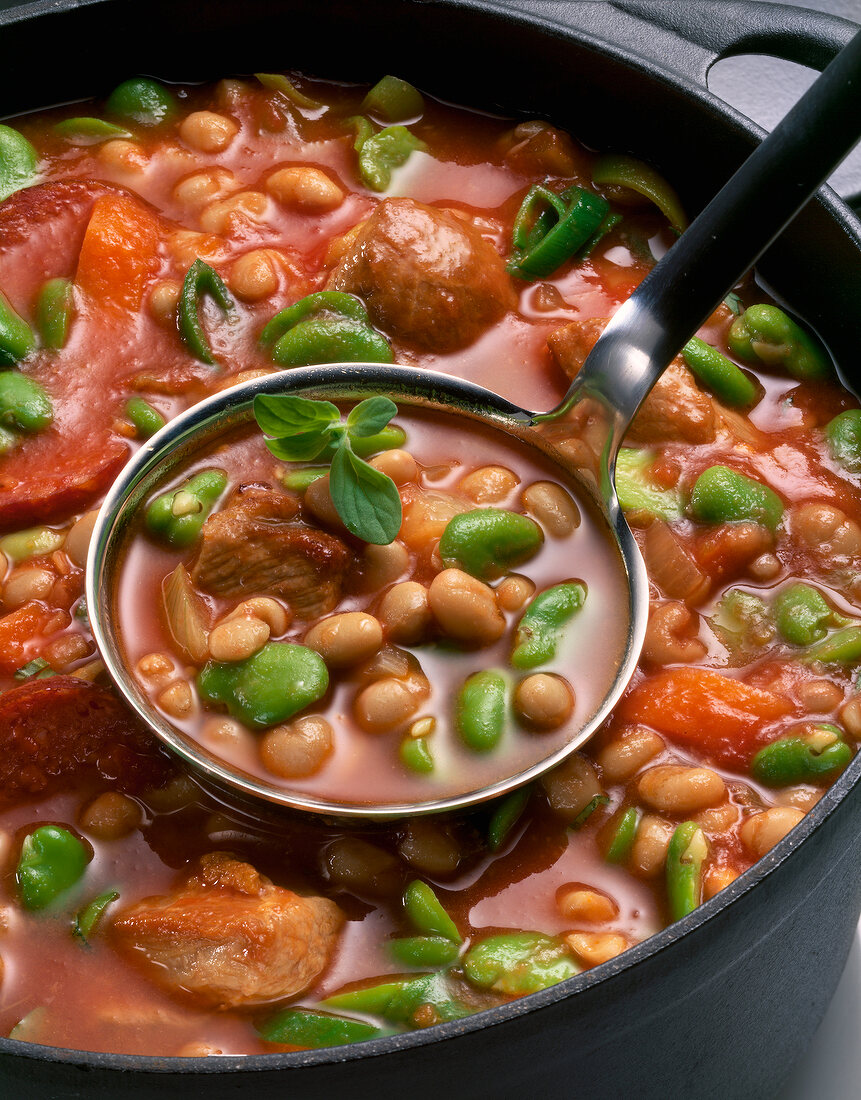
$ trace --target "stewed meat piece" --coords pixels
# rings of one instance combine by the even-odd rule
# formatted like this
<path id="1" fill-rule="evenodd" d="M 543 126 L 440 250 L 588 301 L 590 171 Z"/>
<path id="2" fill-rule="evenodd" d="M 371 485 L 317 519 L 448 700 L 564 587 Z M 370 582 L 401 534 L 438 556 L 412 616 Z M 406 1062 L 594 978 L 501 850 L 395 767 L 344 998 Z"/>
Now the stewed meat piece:
<path id="1" fill-rule="evenodd" d="M 334 950 L 344 917 L 336 903 L 321 897 L 303 897 L 274 884 L 250 865 L 220 851 L 201 858 L 199 870 L 180 888 L 169 895 L 147 898 L 119 913 L 112 931 L 122 947 L 142 955 L 162 984 L 174 991 L 186 990 L 198 1000 L 217 1007 L 253 1007 L 292 997 L 307 989 L 325 969 Z"/>
<path id="2" fill-rule="evenodd" d="M 643 403 L 629 430 L 628 439 L 633 442 L 650 442 L 680 440 L 692 443 L 711 442 L 715 437 L 717 428 L 714 400 L 700 389 L 681 357 L 675 357 Z M 580 321 L 574 321 L 552 332 L 548 338 L 548 346 L 559 366 L 571 379 L 575 377 L 608 322 L 608 318 L 591 318 Z"/>
<path id="3" fill-rule="evenodd" d="M 450 351 L 471 344 L 484 330 L 516 305 L 516 296 L 499 253 L 469 219 L 404 197 L 383 200 L 359 231 L 330 277 L 329 288 L 353 293 L 364 299 L 373 321 L 402 341 L 430 351 Z"/>
<path id="4" fill-rule="evenodd" d="M 315 618 L 332 610 L 340 598 L 344 578 L 354 559 L 351 550 L 336 536 L 297 521 L 300 504 L 297 496 L 267 486 L 246 485 L 239 487 L 222 510 L 208 518 L 203 526 L 200 550 L 191 570 L 193 584 L 215 595 L 231 597 L 264 594 L 279 596 L 288 602 L 297 618 Z"/>

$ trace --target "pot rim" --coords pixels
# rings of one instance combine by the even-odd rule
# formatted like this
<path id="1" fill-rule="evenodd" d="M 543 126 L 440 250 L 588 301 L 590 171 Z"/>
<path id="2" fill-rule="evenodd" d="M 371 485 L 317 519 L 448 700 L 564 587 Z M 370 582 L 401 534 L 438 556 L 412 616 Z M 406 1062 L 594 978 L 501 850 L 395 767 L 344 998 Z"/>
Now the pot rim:
<path id="1" fill-rule="evenodd" d="M 736 880 L 683 918 L 624 951 L 621 955 L 548 988 L 458 1020 L 441 1023 L 427 1029 L 404 1032 L 358 1043 L 297 1052 L 248 1055 L 223 1055 L 190 1058 L 113 1053 L 65 1048 L 0 1037 L 0 1055 L 80 1067 L 162 1075 L 249 1073 L 359 1061 L 452 1040 L 486 1028 L 497 1027 L 577 995 L 668 951 L 678 941 L 706 928 L 730 906 L 772 875 L 809 837 L 822 828 L 857 781 L 861 781 L 861 749 L 844 772 L 785 838 Z M 629 44 L 611 40 L 544 15 L 540 9 L 524 11 L 501 0 L 401 0 L 441 8 L 467 9 L 513 25 L 542 29 L 635 70 L 640 75 L 698 101 L 717 120 L 753 145 L 764 137 L 765 130 L 689 76 L 636 53 Z M 124 0 L 35 0 L 0 12 L 0 27 L 77 9 L 120 3 Z M 828 185 L 822 185 L 813 201 L 852 239 L 861 255 L 861 220 Z"/>

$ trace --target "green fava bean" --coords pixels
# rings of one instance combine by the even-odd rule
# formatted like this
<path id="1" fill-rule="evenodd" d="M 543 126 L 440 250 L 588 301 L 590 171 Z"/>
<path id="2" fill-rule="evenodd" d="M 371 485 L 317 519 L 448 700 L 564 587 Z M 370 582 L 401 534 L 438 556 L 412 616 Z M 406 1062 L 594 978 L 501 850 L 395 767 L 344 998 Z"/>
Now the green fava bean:
<path id="1" fill-rule="evenodd" d="M 684 347 L 681 354 L 692 373 L 724 403 L 736 407 L 748 407 L 756 401 L 758 392 L 756 384 L 735 364 L 715 348 L 694 336 Z"/>
<path id="2" fill-rule="evenodd" d="M 699 522 L 715 524 L 748 520 L 759 523 L 773 531 L 778 525 L 783 515 L 783 504 L 779 496 L 770 488 L 723 465 L 708 467 L 698 478 L 693 489 L 690 502 L 690 514 Z"/>
<path id="3" fill-rule="evenodd" d="M 382 1029 L 363 1021 L 307 1009 L 288 1008 L 271 1017 L 258 1027 L 258 1033 L 263 1041 L 313 1049 L 365 1041 L 383 1035 Z"/>
<path id="4" fill-rule="evenodd" d="M 151 79 L 143 77 L 137 77 L 125 81 L 116 87 L 107 100 L 106 107 L 109 113 L 119 118 L 145 126 L 156 126 L 170 119 L 177 111 L 177 102 L 173 94 L 161 84 Z"/>
<path id="5" fill-rule="evenodd" d="M 490 937 L 475 945 L 464 958 L 464 970 L 468 978 L 477 985 L 510 995 L 522 995 L 545 989 L 578 973 L 579 967 L 565 947 L 553 938 L 538 933 L 518 932 Z"/>
<path id="6" fill-rule="evenodd" d="M 65 345 L 72 316 L 73 308 L 72 284 L 69 279 L 58 278 L 47 281 L 41 288 L 36 305 L 36 322 L 44 347 L 56 350 L 62 349 Z"/>
<path id="7" fill-rule="evenodd" d="M 456 727 L 464 745 L 477 752 L 487 752 L 496 747 L 502 737 L 506 722 L 506 680 L 500 673 L 493 670 L 484 670 L 474 674 L 467 679 L 456 698 Z"/>
<path id="8" fill-rule="evenodd" d="M 804 661 L 827 663 L 852 664 L 861 660 L 861 626 L 849 626 L 835 632 L 810 647 L 803 656 Z"/>
<path id="9" fill-rule="evenodd" d="M 25 908 L 32 911 L 44 909 L 64 892 L 76 884 L 83 875 L 91 856 L 83 842 L 66 829 L 53 825 L 46 825 L 38 828 L 23 839 L 16 875 L 20 898 Z"/>
<path id="10" fill-rule="evenodd" d="M 395 1023 L 410 1024 L 416 1010 L 423 1005 L 431 1005 L 440 1021 L 459 1019 L 472 1014 L 474 1010 L 461 1002 L 452 994 L 444 973 L 436 972 L 405 980 L 394 981 L 334 995 L 321 1002 L 326 1006 L 377 1015 Z"/>
<path id="11" fill-rule="evenodd" d="M 204 523 L 216 502 L 227 486 L 227 476 L 221 469 L 204 470 L 183 483 L 180 487 L 158 496 L 148 507 L 146 513 L 146 524 L 149 531 L 172 546 L 182 548 L 192 545 L 197 539 Z"/>
<path id="12" fill-rule="evenodd" d="M 495 852 L 500 850 L 525 810 L 532 792 L 531 785 L 520 788 L 501 800 L 492 814 L 487 830 L 487 845 L 490 851 Z"/>
<path id="13" fill-rule="evenodd" d="M 125 406 L 125 412 L 134 427 L 139 438 L 148 439 L 166 425 L 165 419 L 155 408 L 139 396 L 134 396 L 128 400 Z"/>
<path id="14" fill-rule="evenodd" d="M 861 473 L 861 409 L 849 409 L 839 414 L 830 421 L 825 430 L 826 439 L 833 458 L 848 471 L 854 473 Z"/>
<path id="15" fill-rule="evenodd" d="M 530 518 L 515 512 L 491 508 L 481 508 L 455 515 L 446 525 L 439 543 L 439 553 L 446 568 L 457 567 L 482 580 L 490 580 L 500 576 L 533 557 L 543 545 L 544 537 L 540 527 Z"/>
<path id="16" fill-rule="evenodd" d="M 825 351 L 782 310 L 773 305 L 759 304 L 750 307 L 731 324 L 727 339 L 728 348 L 741 358 L 760 361 L 766 364 L 781 366 L 792 377 L 800 381 L 822 379 L 831 375 L 831 364 Z"/>
<path id="17" fill-rule="evenodd" d="M 402 125 L 393 125 L 367 137 L 363 140 L 358 151 L 359 175 L 365 186 L 374 191 L 384 191 L 390 185 L 392 170 L 403 165 L 414 151 L 427 151 L 427 145 Z"/>
<path id="18" fill-rule="evenodd" d="M 434 769 L 434 762 L 427 737 L 406 737 L 399 746 L 399 757 L 404 766 L 418 774 L 430 774 Z"/>
<path id="19" fill-rule="evenodd" d="M 35 347 L 36 343 L 34 333 L 28 324 L 13 309 L 7 300 L 0 294 L 0 366 L 14 366 L 26 357 Z"/>
<path id="20" fill-rule="evenodd" d="M 580 582 L 571 581 L 554 586 L 537 595 L 528 606 L 517 627 L 511 661 L 515 668 L 526 669 L 537 667 L 550 661 L 555 657 L 564 627 L 583 606 L 586 596 L 586 586 Z"/>
<path id="21" fill-rule="evenodd" d="M 262 729 L 283 722 L 321 698 L 328 688 L 329 678 L 325 662 L 316 652 L 304 646 L 290 643 L 270 642 L 249 658 L 238 662 L 208 662 L 196 678 L 201 697 L 206 701 L 225 705 L 232 716 L 253 728 Z"/>
<path id="22" fill-rule="evenodd" d="M 458 945 L 463 941 L 456 926 L 445 910 L 431 887 L 420 880 L 413 880 L 407 887 L 403 896 L 403 903 L 406 915 L 419 932 L 432 936 L 441 936 Z"/>
<path id="23" fill-rule="evenodd" d="M 391 75 L 386 75 L 371 88 L 361 105 L 361 111 L 371 113 L 388 122 L 404 121 L 422 114 L 424 110 L 424 101 L 420 92 L 407 82 Z"/>
<path id="24" fill-rule="evenodd" d="M 708 845 L 701 826 L 688 820 L 677 827 L 668 847 L 666 861 L 666 885 L 670 913 L 673 920 L 680 920 L 700 905 L 703 864 L 708 855 Z"/>
<path id="25" fill-rule="evenodd" d="M 394 960 L 404 965 L 419 967 L 450 965 L 457 957 L 459 952 L 458 945 L 447 938 L 439 936 L 424 936 L 397 939 L 389 941 L 388 948 Z"/>
<path id="26" fill-rule="evenodd" d="M 806 584 L 798 582 L 783 589 L 777 596 L 774 604 L 775 622 L 780 633 L 785 640 L 795 645 L 808 646 L 822 639 L 826 636 L 828 626 L 847 622 L 835 613 L 818 590 Z"/>
<path id="27" fill-rule="evenodd" d="M 824 780 L 829 780 L 844 769 L 852 758 L 852 750 L 840 737 L 840 731 L 831 726 L 818 726 L 819 735 L 831 733 L 834 739 L 824 745 L 817 738 L 816 734 L 796 737 L 792 736 L 781 738 L 760 750 L 751 761 L 751 776 L 767 787 L 782 787 L 802 783 L 813 783 Z"/>
<path id="28" fill-rule="evenodd" d="M 53 420 L 53 408 L 51 400 L 41 385 L 31 378 L 13 370 L 0 373 L 0 424 L 11 429 L 31 433 L 35 433 L 48 426 Z"/>
<path id="29" fill-rule="evenodd" d="M 335 362 L 374 362 L 393 363 L 393 353 L 386 339 L 368 324 L 354 321 L 345 317 L 320 315 L 298 323 L 277 340 L 272 350 L 273 361 L 283 367 L 320 364 Z"/>
<path id="30" fill-rule="evenodd" d="M 5 200 L 9 195 L 33 182 L 36 174 L 37 156 L 35 150 L 28 140 L 18 131 L 6 125 L 0 125 L 0 201 Z"/>

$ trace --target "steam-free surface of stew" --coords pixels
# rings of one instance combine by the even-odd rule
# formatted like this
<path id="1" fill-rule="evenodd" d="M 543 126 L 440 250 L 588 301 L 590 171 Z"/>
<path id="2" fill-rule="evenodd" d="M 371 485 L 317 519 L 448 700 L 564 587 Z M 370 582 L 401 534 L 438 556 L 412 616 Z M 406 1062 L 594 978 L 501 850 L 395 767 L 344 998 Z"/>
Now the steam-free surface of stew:
<path id="1" fill-rule="evenodd" d="M 274 73 L 182 89 L 135 77 L 102 100 L 14 120 L 0 131 L 0 547 L 3 571 L 0 614 L 0 1031 L 18 1039 L 83 1049 L 181 1056 L 318 1048 L 441 1023 L 543 988 L 611 958 L 714 897 L 790 831 L 852 759 L 861 730 L 859 593 L 861 412 L 805 321 L 745 279 L 668 369 L 636 417 L 618 464 L 619 493 L 652 579 L 650 624 L 639 670 L 626 696 L 595 741 L 538 784 L 469 813 L 365 829 L 315 820 L 254 820 L 204 791 L 129 713 L 108 684 L 89 632 L 82 580 L 95 508 L 128 455 L 181 409 L 239 379 L 316 361 L 397 361 L 473 379 L 531 408 L 553 406 L 615 309 L 684 229 L 685 214 L 668 182 L 615 149 L 589 153 L 549 122 L 492 118 L 436 103 L 393 76 L 368 89 Z M 376 732 L 348 731 L 372 756 L 362 775 L 364 795 L 440 781 L 452 693 L 474 672 L 510 731 L 519 720 L 512 684 L 535 674 L 568 685 L 569 700 L 588 697 L 591 665 L 566 638 L 551 663 L 511 669 L 511 633 L 546 590 L 585 578 L 584 619 L 593 651 L 619 628 L 600 551 L 576 549 L 589 530 L 566 506 L 539 513 L 523 492 L 548 478 L 538 463 L 489 436 L 456 437 L 451 426 L 400 412 L 360 460 L 394 475 L 404 521 L 388 540 L 342 534 L 323 492 L 335 458 L 282 459 L 252 433 L 179 473 L 161 510 L 128 551 L 118 604 L 129 659 L 156 705 L 199 736 L 252 770 L 298 783 L 347 782 L 335 748 L 319 752 L 339 705 L 386 678 L 417 706 Z M 195 572 L 215 535 L 276 521 L 314 532 L 310 588 L 259 571 Z M 454 568 L 479 585 L 484 608 L 505 621 L 506 642 L 452 636 L 433 610 L 415 635 L 382 608 L 400 584 L 421 609 L 437 577 Z M 489 508 L 539 524 L 542 544 L 529 561 L 500 563 L 483 578 L 474 559 L 446 562 L 446 529 L 457 516 Z M 284 644 L 312 653 L 318 688 L 291 714 L 240 700 L 243 663 Z M 342 613 L 372 617 L 375 651 L 338 667 L 325 620 Z M 589 420 L 568 419 L 547 429 L 576 462 L 589 453 Z M 549 734 L 521 721 L 523 744 Z M 422 537 L 409 533 L 418 500 Z M 171 606 L 199 612 L 171 622 Z M 453 657 L 428 656 L 445 642 Z"/>

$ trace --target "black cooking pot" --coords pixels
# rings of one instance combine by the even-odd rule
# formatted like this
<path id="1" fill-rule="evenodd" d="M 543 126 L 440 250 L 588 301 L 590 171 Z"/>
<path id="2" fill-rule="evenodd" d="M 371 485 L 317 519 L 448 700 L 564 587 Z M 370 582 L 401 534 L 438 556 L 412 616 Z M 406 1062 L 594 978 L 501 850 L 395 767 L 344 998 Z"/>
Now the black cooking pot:
<path id="1" fill-rule="evenodd" d="M 207 1100 L 253 1092 L 255 1096 L 391 1098 L 509 1098 L 540 1092 L 555 1098 L 764 1098 L 774 1094 L 804 1050 L 837 985 L 861 910 L 861 870 L 855 846 L 861 833 L 861 754 L 797 828 L 750 871 L 688 917 L 621 956 L 552 988 L 465 1020 L 352 1046 L 297 1054 L 182 1060 L 83 1053 L 0 1039 L 0 1092 L 8 1097 L 207 1096 Z M 742 52 L 771 54 L 821 68 L 857 29 L 846 21 L 784 5 L 706 0 L 622 0 L 614 3 L 567 0 L 328 0 L 150 0 L 144 5 L 116 0 L 46 0 L 0 13 L 2 103 L 8 114 L 102 93 L 137 71 L 176 81 L 206 80 L 228 74 L 293 67 L 322 76 L 369 82 L 392 70 L 441 98 L 528 117 L 547 116 L 593 148 L 632 152 L 651 161 L 677 185 L 688 211 L 698 210 L 756 143 L 761 132 L 705 89 L 705 75 L 716 58 Z M 832 193 L 823 190 L 764 259 L 759 269 L 771 288 L 815 326 L 845 370 L 853 372 L 861 337 L 861 223 Z"/>

